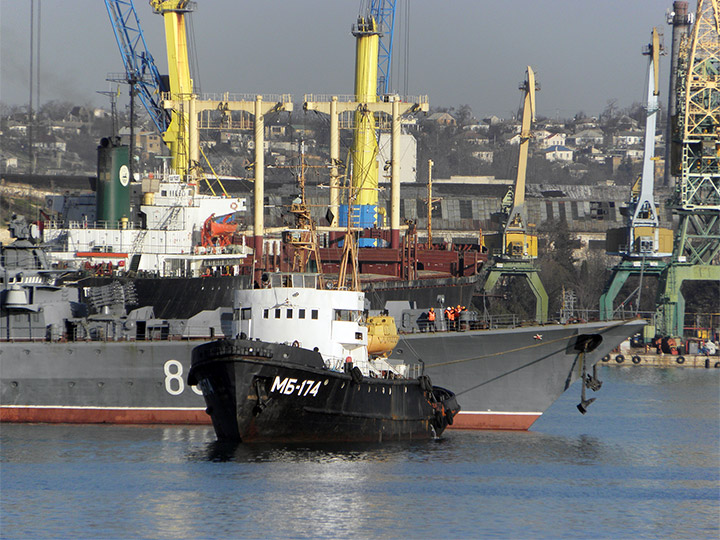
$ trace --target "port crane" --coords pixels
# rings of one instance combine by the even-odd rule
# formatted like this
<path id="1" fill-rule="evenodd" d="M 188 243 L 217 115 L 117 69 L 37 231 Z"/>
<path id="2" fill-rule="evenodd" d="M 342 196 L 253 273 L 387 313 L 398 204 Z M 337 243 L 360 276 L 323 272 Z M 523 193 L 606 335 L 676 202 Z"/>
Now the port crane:
<path id="1" fill-rule="evenodd" d="M 147 46 L 137 13 L 132 0 L 104 0 L 125 68 L 126 80 L 131 85 L 131 91 L 139 97 L 154 124 L 170 151 L 172 169 L 185 173 L 189 167 L 189 123 L 182 110 L 167 110 L 163 105 L 163 99 L 168 95 L 179 97 L 192 94 L 192 80 L 190 76 L 184 15 L 190 11 L 194 3 L 183 0 L 151 0 L 150 4 L 156 12 L 164 16 L 168 50 L 169 75 L 165 77 L 160 75 L 152 55 Z"/>
<path id="2" fill-rule="evenodd" d="M 533 226 L 528 220 L 527 208 L 525 202 L 525 189 L 529 143 L 532 138 L 531 125 L 535 117 L 535 93 L 539 88 L 534 72 L 528 65 L 525 79 L 519 87 L 523 94 L 523 103 L 517 175 L 514 186 L 504 198 L 501 218 L 502 228 L 499 245 L 490 246 L 493 252 L 494 261 L 487 274 L 484 290 L 489 293 L 495 286 L 500 278 L 504 276 L 522 277 L 526 279 L 536 299 L 536 320 L 541 323 L 546 322 L 548 317 L 548 295 L 539 277 L 539 269 L 535 263 L 538 255 L 537 236 Z"/>
<path id="3" fill-rule="evenodd" d="M 682 36 L 678 58 L 677 85 L 677 127 L 673 134 L 671 155 L 673 174 L 678 177 L 670 204 L 679 221 L 674 237 L 672 257 L 660 279 L 656 309 L 657 334 L 665 336 L 682 337 L 684 332 L 685 301 L 681 289 L 684 281 L 720 282 L 720 88 L 717 83 L 720 72 L 720 5 L 717 0 L 698 0 L 695 21 L 689 36 Z"/>
<path id="4" fill-rule="evenodd" d="M 639 296 L 642 289 L 642 279 L 646 276 L 660 277 L 665 270 L 667 264 L 662 260 L 672 255 L 672 245 L 673 233 L 671 229 L 660 227 L 657 204 L 654 199 L 655 167 L 655 144 L 656 122 L 659 111 L 659 60 L 664 50 L 657 27 L 652 29 L 651 42 L 643 49 L 643 54 L 648 56 L 648 72 L 643 164 L 642 173 L 632 188 L 628 205 L 620 210 L 628 218 L 626 227 L 609 230 L 606 237 L 607 252 L 612 255 L 619 255 L 623 258 L 614 268 L 605 290 L 600 299 L 600 317 L 603 321 L 612 319 L 614 314 L 613 303 L 617 295 L 630 276 L 640 276 L 640 283 L 636 290 Z"/>

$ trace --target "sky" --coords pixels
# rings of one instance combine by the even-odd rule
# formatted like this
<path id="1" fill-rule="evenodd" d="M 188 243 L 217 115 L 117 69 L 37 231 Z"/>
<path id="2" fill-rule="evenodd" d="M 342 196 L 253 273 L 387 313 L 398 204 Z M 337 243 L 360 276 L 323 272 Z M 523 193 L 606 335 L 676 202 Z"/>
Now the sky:
<path id="1" fill-rule="evenodd" d="M 673 0 L 398 0 L 394 49 L 410 51 L 395 60 L 394 90 L 410 95 L 428 95 L 431 107 L 457 107 L 469 104 L 478 119 L 494 114 L 506 118 L 518 110 L 521 96 L 518 86 L 530 64 L 542 88 L 537 95 L 537 115 L 566 118 L 581 112 L 597 116 L 613 99 L 620 109 L 645 100 L 647 60 L 641 53 L 656 25 L 663 34 L 668 53 L 661 61 L 661 101 L 666 101 L 671 33 L 665 14 Z M 353 89 L 355 40 L 349 31 L 358 14 L 361 0 L 197 0 L 197 9 L 192 17 L 201 92 L 292 94 L 295 102 L 301 102 L 304 94 L 351 94 Z M 103 0 L 34 0 L 40 11 L 40 104 L 53 100 L 109 107 L 109 98 L 97 92 L 110 90 L 107 74 L 123 72 L 123 65 Z M 29 95 L 30 33 L 30 0 L 0 0 L 0 102 L 9 105 L 27 105 Z M 162 73 L 166 72 L 164 29 L 161 16 L 154 14 L 146 0 L 134 1 L 148 47 Z"/>

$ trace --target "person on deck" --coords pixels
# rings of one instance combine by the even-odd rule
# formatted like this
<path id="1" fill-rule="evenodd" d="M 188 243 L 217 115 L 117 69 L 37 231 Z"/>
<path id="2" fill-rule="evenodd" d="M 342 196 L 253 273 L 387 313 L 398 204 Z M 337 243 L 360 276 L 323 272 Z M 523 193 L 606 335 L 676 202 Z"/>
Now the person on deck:
<path id="1" fill-rule="evenodd" d="M 431 332 L 435 332 L 436 330 L 435 319 L 436 321 L 436 314 L 434 310 L 435 309 L 431 307 L 429 310 L 427 318 L 428 318 L 428 331 Z"/>

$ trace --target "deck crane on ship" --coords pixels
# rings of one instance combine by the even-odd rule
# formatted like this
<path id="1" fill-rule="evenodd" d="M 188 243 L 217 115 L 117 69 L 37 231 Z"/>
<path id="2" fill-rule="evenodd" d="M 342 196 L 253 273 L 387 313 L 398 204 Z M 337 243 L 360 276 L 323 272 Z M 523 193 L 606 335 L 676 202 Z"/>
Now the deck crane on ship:
<path id="1" fill-rule="evenodd" d="M 672 254 L 672 230 L 660 227 L 657 204 L 654 199 L 655 167 L 655 143 L 656 121 L 659 111 L 659 56 L 665 52 L 657 28 L 653 28 L 650 43 L 642 52 L 648 57 L 648 72 L 644 153 L 642 174 L 632 188 L 628 206 L 620 210 L 628 217 L 627 226 L 619 229 L 610 229 L 607 234 L 607 252 L 612 255 L 621 255 L 622 261 L 612 269 L 612 275 L 600 300 L 600 319 L 605 320 L 613 319 L 613 303 L 620 290 L 630 276 L 640 276 L 640 283 L 636 290 L 639 298 L 642 287 L 642 280 L 645 275 L 659 277 L 667 266 L 663 260 Z"/>
<path id="2" fill-rule="evenodd" d="M 523 93 L 523 103 L 517 176 L 514 186 L 507 194 L 503 202 L 502 221 L 502 232 L 499 244 L 492 247 L 494 262 L 488 272 L 484 290 L 488 292 L 493 289 L 501 277 L 525 277 L 536 299 L 536 320 L 541 323 L 546 322 L 548 317 L 548 295 L 538 275 L 539 270 L 535 263 L 538 255 L 537 236 L 533 229 L 534 225 L 529 223 L 527 209 L 525 202 L 525 189 L 529 143 L 532 138 L 531 124 L 535 117 L 535 93 L 540 87 L 536 81 L 534 71 L 528 65 L 526 80 L 520 84 L 519 88 Z"/>

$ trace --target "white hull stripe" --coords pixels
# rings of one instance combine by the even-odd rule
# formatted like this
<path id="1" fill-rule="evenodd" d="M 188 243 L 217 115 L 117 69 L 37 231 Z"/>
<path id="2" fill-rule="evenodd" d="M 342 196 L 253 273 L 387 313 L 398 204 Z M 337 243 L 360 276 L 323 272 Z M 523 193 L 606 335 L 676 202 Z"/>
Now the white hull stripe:
<path id="1" fill-rule="evenodd" d="M 99 406 L 77 406 L 43 405 L 0 405 L 0 408 L 13 409 L 66 409 L 89 410 L 128 410 L 151 411 L 204 411 L 204 408 L 188 407 L 115 407 L 107 406 L 103 407 Z"/>
<path id="2" fill-rule="evenodd" d="M 535 416 L 539 416 L 543 414 L 540 412 L 514 412 L 492 411 L 469 411 L 461 410 L 458 414 L 479 415 L 511 415 L 528 416 L 530 415 Z"/>
<path id="3" fill-rule="evenodd" d="M 67 409 L 90 410 L 128 410 L 151 411 L 204 411 L 204 408 L 190 407 L 125 407 L 107 406 L 103 407 L 99 406 L 72 406 L 50 405 L 0 405 L 0 408 L 11 409 Z M 494 415 L 541 416 L 542 412 L 515 412 L 493 411 L 469 411 L 461 410 L 459 414 L 470 415 Z"/>

